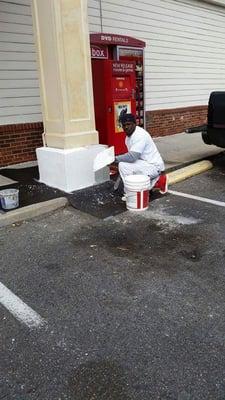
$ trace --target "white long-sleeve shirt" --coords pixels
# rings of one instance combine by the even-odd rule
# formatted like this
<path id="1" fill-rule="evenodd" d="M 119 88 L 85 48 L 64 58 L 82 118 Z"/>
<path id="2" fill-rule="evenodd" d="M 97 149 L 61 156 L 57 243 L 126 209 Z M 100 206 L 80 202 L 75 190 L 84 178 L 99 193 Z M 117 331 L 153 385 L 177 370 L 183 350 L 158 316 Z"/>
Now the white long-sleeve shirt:
<path id="1" fill-rule="evenodd" d="M 158 166 L 161 171 L 165 169 L 164 163 L 158 150 L 153 140 L 148 132 L 142 128 L 138 126 L 136 126 L 135 130 L 131 136 L 130 137 L 126 136 L 125 143 L 127 147 L 129 152 L 133 152 L 140 153 L 140 159 L 141 159 L 152 165 Z"/>

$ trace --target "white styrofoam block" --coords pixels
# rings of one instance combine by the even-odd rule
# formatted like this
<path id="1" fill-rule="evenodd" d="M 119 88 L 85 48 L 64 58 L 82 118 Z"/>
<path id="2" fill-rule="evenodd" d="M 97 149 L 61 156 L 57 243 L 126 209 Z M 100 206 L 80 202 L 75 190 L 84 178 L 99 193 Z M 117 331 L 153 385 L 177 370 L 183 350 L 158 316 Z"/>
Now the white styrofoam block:
<path id="1" fill-rule="evenodd" d="M 108 147 L 104 145 L 92 145 L 73 149 L 65 150 L 47 147 L 43 147 L 36 149 L 40 178 L 40 182 L 44 183 L 49 186 L 68 192 L 95 185 L 109 180 L 109 168 L 107 167 L 95 172 L 93 169 L 94 158 L 101 152 Z"/>
<path id="2" fill-rule="evenodd" d="M 112 146 L 104 150 L 95 157 L 94 162 L 94 166 L 93 164 L 94 171 L 97 171 L 108 165 L 110 165 L 115 159 L 115 153 L 114 146 Z"/>

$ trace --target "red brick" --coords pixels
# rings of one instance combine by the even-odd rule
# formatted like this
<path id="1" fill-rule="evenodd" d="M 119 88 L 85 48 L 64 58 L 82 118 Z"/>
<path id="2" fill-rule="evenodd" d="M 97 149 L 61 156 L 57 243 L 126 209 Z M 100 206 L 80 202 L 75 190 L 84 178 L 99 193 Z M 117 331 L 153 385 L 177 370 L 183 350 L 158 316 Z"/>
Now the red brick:
<path id="1" fill-rule="evenodd" d="M 192 107 L 173 109 L 162 110 L 146 111 L 146 129 L 150 132 L 152 136 L 163 136 L 173 134 L 180 133 L 189 127 L 199 125 L 206 123 L 207 117 L 207 106 L 192 106 Z"/>
<path id="2" fill-rule="evenodd" d="M 28 161 L 32 161 L 36 159 L 35 150 L 38 147 L 42 146 L 42 140 L 43 126 L 42 122 L 37 122 L 37 123 L 5 125 L 0 126 L 0 166 L 4 166 L 12 164 L 17 163 Z"/>

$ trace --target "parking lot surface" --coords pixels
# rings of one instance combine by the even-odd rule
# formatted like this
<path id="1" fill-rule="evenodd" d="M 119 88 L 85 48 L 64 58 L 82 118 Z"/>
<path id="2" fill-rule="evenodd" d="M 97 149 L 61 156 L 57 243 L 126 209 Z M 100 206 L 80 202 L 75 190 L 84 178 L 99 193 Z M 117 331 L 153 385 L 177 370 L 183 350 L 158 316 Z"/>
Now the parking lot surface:
<path id="1" fill-rule="evenodd" d="M 151 202 L 149 210 L 140 214 L 128 212 L 102 220 L 69 208 L 0 230 L 1 266 L 1 284 L 38 315 L 43 323 L 34 327 L 18 316 L 21 308 L 13 314 L 6 306 L 0 305 L 1 368 L 0 389 L 0 398 L 11 400 L 63 400 L 139 400 L 162 399 L 196 400 L 203 399 L 224 400 L 225 386 L 224 366 L 225 360 L 225 272 L 224 268 L 225 248 L 225 233 L 224 228 L 225 208 L 193 199 L 168 194 Z M 175 185 L 171 189 L 178 192 L 225 202 L 224 180 L 225 171 L 221 165 L 212 170 Z M 14 311 L 18 303 L 15 298 L 13 303 Z"/>

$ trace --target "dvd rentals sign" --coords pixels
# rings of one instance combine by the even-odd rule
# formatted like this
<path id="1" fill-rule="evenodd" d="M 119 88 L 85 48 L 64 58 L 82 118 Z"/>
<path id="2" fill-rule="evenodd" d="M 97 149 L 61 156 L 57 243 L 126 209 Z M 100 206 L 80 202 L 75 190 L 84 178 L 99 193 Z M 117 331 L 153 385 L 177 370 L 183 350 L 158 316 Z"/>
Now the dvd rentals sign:
<path id="1" fill-rule="evenodd" d="M 97 45 L 91 44 L 91 58 L 100 59 L 108 59 L 108 47 L 103 45 Z"/>

